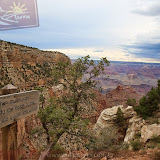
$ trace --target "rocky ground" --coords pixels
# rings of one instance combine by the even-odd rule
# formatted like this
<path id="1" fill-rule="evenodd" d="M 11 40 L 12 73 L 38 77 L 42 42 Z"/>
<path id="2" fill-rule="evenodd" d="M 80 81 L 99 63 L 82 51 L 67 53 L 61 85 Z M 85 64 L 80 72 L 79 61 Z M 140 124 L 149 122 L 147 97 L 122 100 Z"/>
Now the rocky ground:
<path id="1" fill-rule="evenodd" d="M 109 151 L 91 152 L 81 151 L 77 152 L 67 153 L 62 155 L 59 153 L 58 152 L 53 154 L 48 155 L 47 159 L 45 160 L 56 160 L 56 156 L 59 157 L 59 160 L 153 160 L 155 157 L 155 153 L 159 150 L 153 149 L 149 149 L 147 150 L 141 150 L 136 152 L 132 151 Z"/>

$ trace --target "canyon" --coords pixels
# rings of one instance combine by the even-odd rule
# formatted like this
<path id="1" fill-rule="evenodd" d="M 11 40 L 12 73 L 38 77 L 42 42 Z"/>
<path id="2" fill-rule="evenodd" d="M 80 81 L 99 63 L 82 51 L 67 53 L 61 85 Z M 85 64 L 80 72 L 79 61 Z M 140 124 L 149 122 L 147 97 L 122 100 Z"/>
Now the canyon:
<path id="1" fill-rule="evenodd" d="M 104 94 L 105 94 L 111 90 L 115 89 L 119 84 L 125 86 L 130 86 L 132 87 L 138 92 L 142 95 L 146 94 L 151 88 L 156 86 L 157 84 L 157 80 L 160 79 L 160 63 L 150 63 L 130 62 L 119 62 L 111 61 L 109 66 L 106 66 L 104 72 L 107 74 L 105 75 L 99 76 L 99 77 L 95 79 L 99 81 L 99 85 L 98 83 L 97 88 L 102 87 L 102 89 L 101 93 Z M 86 74 L 84 78 L 88 76 Z"/>
<path id="2" fill-rule="evenodd" d="M 40 107 L 45 108 L 50 102 L 51 98 L 59 97 L 63 91 L 63 85 L 55 86 L 55 85 L 52 79 L 52 68 L 55 64 L 61 60 L 64 61 L 72 61 L 65 54 L 58 52 L 53 52 L 40 50 L 36 48 L 30 47 L 25 46 L 0 40 L 0 88 L 1 88 L 8 84 L 11 84 L 18 87 L 18 92 L 31 90 L 35 89 L 40 91 Z M 126 111 L 125 114 L 128 114 L 127 106 L 127 100 L 130 98 L 134 98 L 138 104 L 138 102 L 142 96 L 146 94 L 151 88 L 157 86 L 157 80 L 160 79 L 160 64 L 147 63 L 127 62 L 110 62 L 110 65 L 105 67 L 104 71 L 106 74 L 95 79 L 99 81 L 95 89 L 91 90 L 96 96 L 95 100 L 90 103 L 86 104 L 80 103 L 84 110 L 81 114 L 82 117 L 87 119 L 91 122 L 89 127 L 93 128 L 97 122 L 104 110 L 112 110 L 112 107 L 122 105 L 122 109 Z M 40 152 L 46 148 L 47 144 L 47 138 L 45 132 L 39 119 L 36 115 L 34 115 L 27 118 L 18 121 L 18 143 L 19 155 L 21 159 L 29 160 L 32 159 L 38 159 Z M 71 147 L 74 146 L 74 140 L 71 143 L 70 139 L 75 139 L 75 141 L 77 137 L 72 137 L 66 133 L 60 138 L 60 142 L 67 150 L 67 144 Z M 81 139 L 77 139 L 80 142 L 76 142 L 75 145 L 81 147 L 81 143 Z M 89 75 L 84 75 L 82 82 L 87 76 Z M 118 106 L 114 113 L 114 118 L 116 113 Z M 97 90 L 102 86 L 102 90 Z M 134 113 L 133 108 L 132 111 Z"/>

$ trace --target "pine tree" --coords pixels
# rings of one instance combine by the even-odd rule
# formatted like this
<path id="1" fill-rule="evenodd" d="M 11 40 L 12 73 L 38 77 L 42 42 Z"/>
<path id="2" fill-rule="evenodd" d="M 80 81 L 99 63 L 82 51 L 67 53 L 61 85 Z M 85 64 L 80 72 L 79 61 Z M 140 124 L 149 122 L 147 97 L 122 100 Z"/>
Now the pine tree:
<path id="1" fill-rule="evenodd" d="M 124 116 L 122 111 L 120 107 L 119 107 L 117 111 L 117 113 L 116 122 L 119 124 L 117 125 L 121 127 L 124 126 L 125 122 Z"/>
<path id="2" fill-rule="evenodd" d="M 62 135 L 62 134 L 66 132 L 72 134 L 85 137 L 85 132 L 87 124 L 87 120 L 82 118 L 80 114 L 82 110 L 80 106 L 81 102 L 86 103 L 91 99 L 94 99 L 95 95 L 90 90 L 96 86 L 97 82 L 94 78 L 104 73 L 104 66 L 110 64 L 106 58 L 102 58 L 101 60 L 96 62 L 92 60 L 91 61 L 89 56 L 88 56 L 77 59 L 76 63 L 71 64 L 70 61 L 65 62 L 64 60 L 60 61 L 56 64 L 54 66 L 52 74 L 53 78 L 54 85 L 59 85 L 59 84 L 63 85 L 63 91 L 61 96 L 56 99 L 52 100 L 52 103 L 44 109 L 40 109 L 39 116 L 47 135 L 48 144 L 52 142 L 52 146 L 54 146 Z M 84 74 L 88 76 L 84 79 Z M 76 134 L 74 132 L 76 128 Z"/>
<path id="3" fill-rule="evenodd" d="M 147 93 L 147 95 L 140 99 L 139 105 L 135 107 L 135 111 L 139 114 L 144 118 L 150 117 L 154 114 L 153 113 L 157 111 L 159 107 L 158 106 L 160 103 L 160 80 L 158 80 L 158 84 L 156 88 L 154 88 L 152 87 L 151 91 Z"/>

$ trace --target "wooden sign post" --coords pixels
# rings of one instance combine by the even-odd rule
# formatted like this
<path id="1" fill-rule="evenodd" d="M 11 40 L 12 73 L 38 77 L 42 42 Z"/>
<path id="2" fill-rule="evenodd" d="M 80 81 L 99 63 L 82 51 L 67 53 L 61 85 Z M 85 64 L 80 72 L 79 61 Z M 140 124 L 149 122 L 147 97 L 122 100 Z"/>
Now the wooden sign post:
<path id="1" fill-rule="evenodd" d="M 24 118 L 33 114 L 37 113 L 39 109 L 39 92 L 34 90 L 32 91 L 17 93 L 17 88 L 12 85 L 7 85 L 6 87 L 2 88 L 2 92 L 3 96 L 0 96 L 0 128 L 2 128 L 2 144 L 3 156 L 3 160 L 17 160 L 17 120 Z"/>
<path id="2" fill-rule="evenodd" d="M 5 159 L 8 160 L 12 160 L 10 159 L 16 160 L 17 158 L 17 151 L 16 153 L 17 149 L 17 122 L 15 122 L 7 126 L 2 128 L 2 142 L 3 158 L 5 160 Z M 9 85 L 3 88 L 2 89 L 2 93 L 3 95 L 12 94 L 17 92 L 17 88 L 13 86 Z"/>

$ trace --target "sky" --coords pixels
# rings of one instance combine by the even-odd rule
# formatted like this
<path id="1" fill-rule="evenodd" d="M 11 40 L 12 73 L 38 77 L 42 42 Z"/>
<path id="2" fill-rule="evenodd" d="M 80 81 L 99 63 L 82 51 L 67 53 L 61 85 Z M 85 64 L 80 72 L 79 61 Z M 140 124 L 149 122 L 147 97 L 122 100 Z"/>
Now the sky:
<path id="1" fill-rule="evenodd" d="M 81 57 L 81 56 L 90 55 L 92 59 L 98 59 L 105 56 L 110 61 L 121 61 L 144 62 L 156 62 L 160 63 L 160 1 L 158 0 L 52 0 L 37 0 L 39 16 L 40 26 L 36 28 L 21 29 L 2 31 L 0 31 L 0 39 L 34 47 L 45 50 L 61 51 L 73 59 Z"/>

